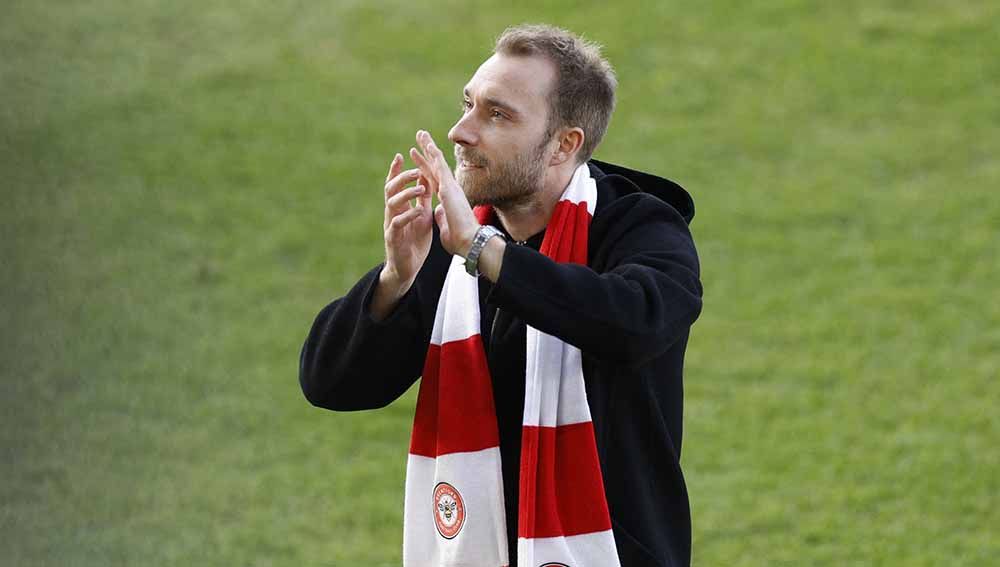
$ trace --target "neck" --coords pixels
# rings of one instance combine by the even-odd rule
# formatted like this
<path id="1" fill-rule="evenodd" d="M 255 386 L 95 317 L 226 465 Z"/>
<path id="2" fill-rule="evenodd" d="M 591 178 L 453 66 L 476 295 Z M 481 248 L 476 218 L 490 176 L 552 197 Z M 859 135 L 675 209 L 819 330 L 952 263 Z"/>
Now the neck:
<path id="1" fill-rule="evenodd" d="M 513 239 L 517 241 L 523 241 L 540 232 L 547 226 L 556 204 L 568 185 L 578 165 L 573 162 L 568 162 L 557 166 L 548 168 L 544 177 L 541 189 L 523 201 L 503 205 L 495 208 L 497 216 Z"/>

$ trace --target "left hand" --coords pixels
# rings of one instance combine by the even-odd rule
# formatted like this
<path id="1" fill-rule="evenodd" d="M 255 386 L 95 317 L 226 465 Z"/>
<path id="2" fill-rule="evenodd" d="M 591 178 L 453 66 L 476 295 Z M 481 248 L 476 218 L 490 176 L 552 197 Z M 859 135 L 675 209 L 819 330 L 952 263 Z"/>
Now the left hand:
<path id="1" fill-rule="evenodd" d="M 417 144 L 422 152 L 414 148 L 410 148 L 410 156 L 421 171 L 421 175 L 428 183 L 431 194 L 437 194 L 439 202 L 434 211 L 434 218 L 439 228 L 442 244 L 449 253 L 465 257 L 471 247 L 472 241 L 480 225 L 464 192 L 455 177 L 443 154 L 436 145 L 428 132 L 421 130 L 416 133 Z"/>

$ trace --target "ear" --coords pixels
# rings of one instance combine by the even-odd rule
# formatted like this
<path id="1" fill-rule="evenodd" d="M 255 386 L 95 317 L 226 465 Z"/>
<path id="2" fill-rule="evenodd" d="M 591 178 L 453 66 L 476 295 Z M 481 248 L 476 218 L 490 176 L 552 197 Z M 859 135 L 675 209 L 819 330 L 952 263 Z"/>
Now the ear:
<path id="1" fill-rule="evenodd" d="M 574 127 L 565 130 L 558 134 L 555 139 L 558 143 L 550 160 L 550 165 L 559 165 L 574 159 L 582 146 L 585 139 L 584 131 L 578 127 Z"/>

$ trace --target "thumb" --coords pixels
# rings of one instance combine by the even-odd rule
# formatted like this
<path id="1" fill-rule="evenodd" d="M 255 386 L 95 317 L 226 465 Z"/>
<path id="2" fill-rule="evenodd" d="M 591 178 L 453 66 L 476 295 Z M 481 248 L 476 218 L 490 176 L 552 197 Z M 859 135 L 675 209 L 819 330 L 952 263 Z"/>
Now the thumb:
<path id="1" fill-rule="evenodd" d="M 445 208 L 443 204 L 439 203 L 434 210 L 434 215 L 435 221 L 443 231 L 447 226 L 447 216 Z"/>
<path id="2" fill-rule="evenodd" d="M 422 195 L 417 198 L 417 203 L 422 206 L 428 211 L 432 212 L 432 201 L 434 190 L 428 183 L 423 186 L 426 188 Z M 427 182 L 425 178 L 421 177 L 421 181 Z"/>
<path id="3" fill-rule="evenodd" d="M 443 243 L 448 241 L 450 234 L 446 212 L 443 204 L 438 204 L 434 210 L 434 219 L 440 230 L 442 242 Z"/>

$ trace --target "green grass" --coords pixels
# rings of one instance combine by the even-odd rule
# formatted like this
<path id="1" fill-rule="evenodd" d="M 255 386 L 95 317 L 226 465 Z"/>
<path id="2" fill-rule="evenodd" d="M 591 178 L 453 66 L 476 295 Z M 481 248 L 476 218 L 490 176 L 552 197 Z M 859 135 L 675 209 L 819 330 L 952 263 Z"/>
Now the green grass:
<path id="1" fill-rule="evenodd" d="M 1000 396 L 1000 198 L 1000 9 L 990 2 L 801 2 L 608 3 L 584 7 L 571 2 L 517 4 L 341 2 L 13 2 L 0 22 L 0 326 L 0 565 L 394 565 L 400 562 L 403 473 L 415 392 L 379 413 L 334 414 L 309 407 L 297 385 L 298 350 L 315 313 L 381 259 L 381 181 L 392 153 L 407 149 L 418 127 L 443 140 L 457 113 L 459 91 L 504 26 L 526 20 L 562 24 L 604 43 L 621 81 L 618 110 L 598 157 L 670 176 L 691 190 L 699 209 L 693 228 L 702 258 L 706 305 L 687 352 L 684 465 L 692 498 L 696 565 L 986 565 L 1000 553 L 1000 413 L 994 408 Z"/>

